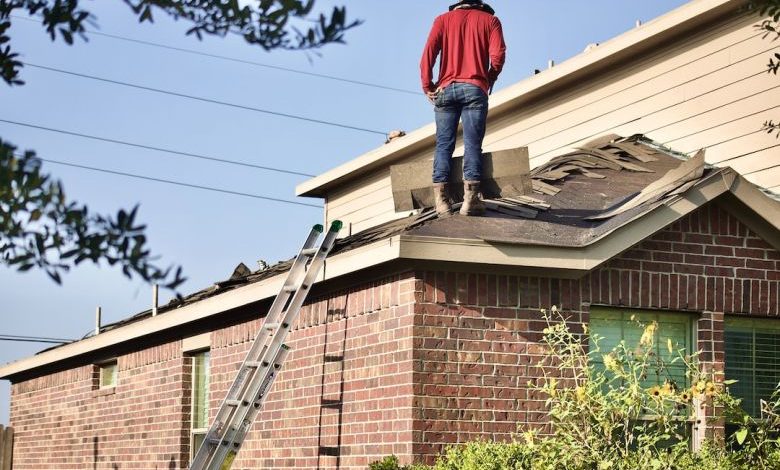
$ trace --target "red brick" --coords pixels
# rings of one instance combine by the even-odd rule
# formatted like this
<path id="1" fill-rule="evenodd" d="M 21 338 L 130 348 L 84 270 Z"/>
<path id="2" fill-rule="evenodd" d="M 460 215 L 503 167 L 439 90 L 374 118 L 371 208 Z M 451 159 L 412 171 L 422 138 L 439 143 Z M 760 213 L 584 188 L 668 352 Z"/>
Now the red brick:
<path id="1" fill-rule="evenodd" d="M 714 243 L 715 245 L 735 247 L 741 247 L 745 246 L 745 240 L 743 237 L 735 236 L 716 236 L 714 239 Z"/>
<path id="2" fill-rule="evenodd" d="M 494 306 L 498 306 L 498 301 L 497 280 L 497 276 L 492 274 L 487 276 L 487 303 L 482 305 Z"/>
<path id="3" fill-rule="evenodd" d="M 668 309 L 670 302 L 670 286 L 669 275 L 663 273 L 660 277 L 660 307 L 664 309 Z"/>
<path id="4" fill-rule="evenodd" d="M 705 266 L 704 274 L 707 276 L 732 277 L 734 276 L 734 269 L 727 267 Z"/>
<path id="5" fill-rule="evenodd" d="M 692 244 L 682 243 L 673 243 L 673 251 L 678 253 L 699 254 L 703 254 L 703 245 Z"/>
<path id="6" fill-rule="evenodd" d="M 681 274 L 696 274 L 700 275 L 704 274 L 704 266 L 698 265 L 676 264 L 674 266 L 674 272 Z"/>
<path id="7" fill-rule="evenodd" d="M 736 269 L 736 277 L 744 279 L 746 278 L 753 279 L 766 279 L 766 271 L 759 270 L 755 269 Z"/>
<path id="8" fill-rule="evenodd" d="M 761 249 L 751 248 L 735 248 L 734 252 L 737 257 L 744 258 L 765 259 L 766 257 L 766 251 Z"/>
<path id="9" fill-rule="evenodd" d="M 746 259 L 746 267 L 759 270 L 775 270 L 775 262 L 771 260 L 766 260 Z"/>
<path id="10" fill-rule="evenodd" d="M 708 255 L 728 256 L 729 257 L 734 256 L 734 248 L 729 246 L 730 247 L 724 246 L 709 245 L 705 246 L 704 253 Z"/>

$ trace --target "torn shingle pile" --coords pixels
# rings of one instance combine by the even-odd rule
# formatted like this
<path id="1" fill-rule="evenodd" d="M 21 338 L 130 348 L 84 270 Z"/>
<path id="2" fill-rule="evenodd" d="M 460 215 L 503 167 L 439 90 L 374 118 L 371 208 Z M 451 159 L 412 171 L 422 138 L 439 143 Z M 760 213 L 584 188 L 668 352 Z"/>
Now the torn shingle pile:
<path id="1" fill-rule="evenodd" d="M 623 171 L 641 173 L 655 173 L 656 170 L 646 164 L 659 161 L 661 151 L 649 145 L 649 141 L 639 134 L 626 138 L 612 134 L 589 142 L 572 152 L 554 158 L 531 171 L 532 184 L 534 193 L 541 195 L 555 196 L 562 190 L 557 184 L 575 175 L 580 175 L 590 179 L 607 180 L 607 170 L 619 172 Z M 498 200 L 488 200 L 488 208 L 497 212 L 518 215 L 522 217 L 535 218 L 540 210 L 548 210 L 550 205 L 540 206 L 537 202 L 544 202 L 534 199 L 528 201 L 521 198 L 509 198 Z M 672 182 L 676 181 L 676 176 Z"/>

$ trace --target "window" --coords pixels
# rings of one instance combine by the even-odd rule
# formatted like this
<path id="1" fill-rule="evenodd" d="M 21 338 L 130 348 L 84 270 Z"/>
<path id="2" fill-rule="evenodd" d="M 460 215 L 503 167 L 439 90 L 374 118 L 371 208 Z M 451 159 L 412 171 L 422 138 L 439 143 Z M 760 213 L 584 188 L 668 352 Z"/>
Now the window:
<path id="1" fill-rule="evenodd" d="M 193 457 L 202 443 L 208 430 L 208 419 L 209 371 L 210 365 L 209 363 L 210 355 L 208 350 L 192 354 L 192 398 L 191 421 L 191 458 Z"/>
<path id="2" fill-rule="evenodd" d="M 593 337 L 600 337 L 599 346 L 601 351 L 605 353 L 609 352 L 623 340 L 630 349 L 638 345 L 644 331 L 643 325 L 647 325 L 656 321 L 658 325 L 654 337 L 654 344 L 655 352 L 667 365 L 668 376 L 651 376 L 647 378 L 647 386 L 659 385 L 670 379 L 681 387 L 687 386 L 686 367 L 681 361 L 671 364 L 671 359 L 677 355 L 677 351 L 681 349 L 686 353 L 690 354 L 693 349 L 693 333 L 692 318 L 689 314 L 679 313 L 662 313 L 637 310 L 593 307 L 591 311 L 589 327 L 591 332 L 590 347 L 592 351 L 595 346 Z M 670 354 L 667 347 L 668 339 L 673 345 L 675 352 Z M 593 358 L 598 365 L 602 362 L 601 355 Z"/>
<path id="3" fill-rule="evenodd" d="M 756 417 L 760 416 L 760 399 L 769 400 L 780 379 L 780 321 L 767 319 L 752 319 L 727 317 L 725 323 L 725 375 L 727 379 L 737 380 L 737 382 L 729 387 L 731 394 L 742 399 L 742 406 L 745 411 Z"/>
<path id="4" fill-rule="evenodd" d="M 105 363 L 99 365 L 99 388 L 103 389 L 106 388 L 111 388 L 115 387 L 117 383 L 118 373 L 118 366 L 117 361 L 113 361 Z"/>

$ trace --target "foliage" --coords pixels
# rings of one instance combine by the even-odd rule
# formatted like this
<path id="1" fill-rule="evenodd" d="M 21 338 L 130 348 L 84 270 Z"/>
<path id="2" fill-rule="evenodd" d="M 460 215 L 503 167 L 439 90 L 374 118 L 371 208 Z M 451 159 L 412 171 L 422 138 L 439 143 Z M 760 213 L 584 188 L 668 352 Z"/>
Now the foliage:
<path id="1" fill-rule="evenodd" d="M 240 35 L 248 44 L 257 45 L 268 51 L 275 49 L 300 50 L 315 49 L 330 43 L 342 43 L 345 31 L 360 24 L 357 20 L 347 21 L 345 7 L 334 7 L 329 17 L 322 13 L 312 23 L 305 19 L 314 10 L 315 0 L 254 0 L 254 6 L 241 6 L 237 0 L 124 0 L 141 22 L 153 22 L 155 10 L 161 12 L 177 20 L 183 20 L 191 25 L 187 32 L 201 38 L 204 34 L 222 36 L 229 33 Z M 23 10 L 32 16 L 40 16 L 44 28 L 53 41 L 59 36 L 68 44 L 73 44 L 75 35 L 86 39 L 85 23 L 94 23 L 94 15 L 82 7 L 83 0 L 0 0 L 0 76 L 10 85 L 24 84 L 19 78 L 19 72 L 23 65 L 18 59 L 18 54 L 12 51 L 7 32 L 11 25 L 11 15 L 16 10 Z M 310 26 L 301 31 L 292 23 L 295 19 L 307 22 Z"/>
<path id="2" fill-rule="evenodd" d="M 369 465 L 369 470 L 428 470 L 430 467 L 415 464 L 408 466 L 400 464 L 399 459 L 394 455 L 386 457 L 383 460 L 374 462 Z"/>
<path id="3" fill-rule="evenodd" d="M 544 333 L 545 356 L 540 362 L 541 378 L 528 383 L 531 390 L 545 398 L 551 433 L 543 435 L 538 428 L 524 426 L 511 443 L 475 442 L 448 448 L 430 470 L 636 470 L 759 470 L 780 468 L 780 390 L 763 406 L 763 417 L 753 418 L 739 408 L 739 400 L 729 394 L 727 386 L 733 383 L 704 372 L 696 354 L 688 355 L 669 341 L 661 346 L 667 350 L 671 359 L 660 358 L 654 346 L 659 338 L 657 323 L 643 325 L 643 334 L 637 344 L 620 343 L 610 351 L 600 351 L 600 338 L 590 338 L 594 348 L 586 346 L 589 336 L 573 332 L 562 315 L 554 307 Z M 691 431 L 695 426 L 709 425 L 722 418 L 739 427 L 728 439 L 706 439 L 699 450 L 691 451 L 690 444 Z M 402 467 L 388 465 L 371 469 L 391 470 Z M 707 422 L 700 422 L 700 411 L 706 411 Z M 714 418 L 715 409 L 721 414 Z"/>
<path id="4" fill-rule="evenodd" d="M 91 214 L 87 207 L 67 200 L 60 182 L 41 172 L 40 162 L 31 151 L 18 155 L 14 146 L 0 140 L 0 263 L 24 272 L 36 266 L 45 271 L 54 282 L 60 283 L 62 273 L 87 260 L 97 264 L 102 260 L 111 265 L 119 265 L 127 277 L 138 276 L 149 282 L 157 282 L 173 290 L 184 281 L 180 269 L 157 267 L 146 246 L 145 227 L 135 222 L 137 206 L 128 212 L 122 210 L 114 217 Z"/>

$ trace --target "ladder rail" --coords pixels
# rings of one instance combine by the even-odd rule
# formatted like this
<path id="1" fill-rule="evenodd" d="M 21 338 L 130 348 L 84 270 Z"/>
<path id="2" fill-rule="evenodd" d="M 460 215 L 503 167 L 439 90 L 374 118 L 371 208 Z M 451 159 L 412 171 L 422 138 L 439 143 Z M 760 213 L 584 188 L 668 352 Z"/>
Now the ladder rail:
<path id="1" fill-rule="evenodd" d="M 222 434 L 220 443 L 206 467 L 210 470 L 220 468 L 215 465 L 225 460 L 232 449 L 238 450 L 243 443 L 239 439 L 242 434 L 241 427 L 253 424 L 247 421 L 251 408 L 250 403 L 257 403 L 259 408 L 266 397 L 267 393 L 260 395 L 260 390 L 269 375 L 272 383 L 276 376 L 273 372 L 274 363 L 263 360 L 262 369 L 258 368 L 257 372 L 252 378 L 247 388 L 246 397 L 253 397 L 252 402 L 244 399 L 245 405 L 236 408 L 231 420 L 232 424 L 226 428 Z M 269 357 L 276 358 L 285 346 L 284 341 L 297 316 L 320 269 L 338 233 L 339 225 L 333 225 L 326 235 L 296 291 L 286 310 L 278 329 L 273 332 L 270 343 L 264 352 Z"/>
<path id="2" fill-rule="evenodd" d="M 239 369 L 234 380 L 190 466 L 190 470 L 228 470 L 243 443 L 289 351 L 284 341 L 299 313 L 313 283 L 318 275 L 342 225 L 340 221 L 334 221 L 319 247 L 313 247 L 323 230 L 322 225 L 315 225 L 295 259 L 281 288 L 264 319 L 263 324 Z M 264 360 L 270 356 L 272 361 Z"/>
<path id="3" fill-rule="evenodd" d="M 203 442 L 194 457 L 190 467 L 192 470 L 204 468 L 211 454 L 208 442 L 210 440 L 221 439 L 226 429 L 225 425 L 232 417 L 236 408 L 230 406 L 229 402 L 236 400 L 246 389 L 252 378 L 258 371 L 258 367 L 249 367 L 248 363 L 257 362 L 257 358 L 261 356 L 271 335 L 265 327 L 271 318 L 277 318 L 292 294 L 285 289 L 295 278 L 300 276 L 301 270 L 305 268 L 308 262 L 308 255 L 303 254 L 313 247 L 323 230 L 322 226 L 318 224 L 313 226 L 286 276 L 282 288 L 272 304 L 263 322 L 263 326 L 258 333 L 250 349 L 238 370 L 237 374 L 217 412 L 214 421 L 210 427 Z"/>

